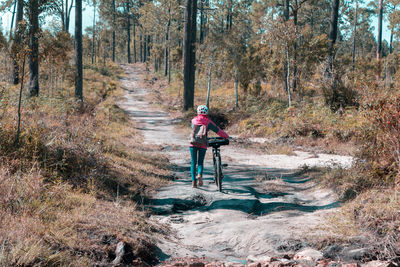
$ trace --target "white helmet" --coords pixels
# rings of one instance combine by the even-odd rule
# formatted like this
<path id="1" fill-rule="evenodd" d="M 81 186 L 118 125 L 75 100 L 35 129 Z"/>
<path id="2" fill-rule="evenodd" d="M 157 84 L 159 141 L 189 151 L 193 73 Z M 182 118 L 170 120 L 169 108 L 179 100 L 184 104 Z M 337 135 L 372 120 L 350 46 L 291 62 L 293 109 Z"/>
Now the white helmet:
<path id="1" fill-rule="evenodd" d="M 205 105 L 201 105 L 197 107 L 197 114 L 206 115 L 208 114 L 208 107 Z"/>

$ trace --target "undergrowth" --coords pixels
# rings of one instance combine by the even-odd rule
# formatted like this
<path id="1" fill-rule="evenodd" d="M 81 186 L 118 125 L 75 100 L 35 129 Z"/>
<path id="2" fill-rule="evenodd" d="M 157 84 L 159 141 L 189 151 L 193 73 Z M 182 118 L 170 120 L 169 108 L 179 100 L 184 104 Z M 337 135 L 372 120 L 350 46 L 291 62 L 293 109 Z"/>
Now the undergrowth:
<path id="1" fill-rule="evenodd" d="M 0 120 L 0 266 L 91 266 L 100 264 L 107 265 L 115 258 L 114 253 L 117 243 L 122 241 L 126 244 L 124 262 L 131 263 L 135 259 L 140 259 L 151 263 L 155 258 L 152 234 L 165 231 L 150 221 L 142 210 L 141 203 L 148 193 L 169 181 L 172 177 L 167 159 L 149 152 L 148 148 L 140 143 L 142 138 L 118 104 L 122 91 L 119 85 L 118 77 L 123 75 L 122 70 L 113 65 L 87 68 L 84 73 L 84 94 L 85 102 L 75 102 L 72 89 L 60 91 L 52 97 L 44 92 L 37 98 L 23 98 L 22 109 L 22 129 L 19 143 L 15 144 L 16 132 L 16 105 L 18 88 L 7 86 L 0 98 L 1 113 Z"/>
<path id="2" fill-rule="evenodd" d="M 398 192 L 400 181 L 400 95 L 395 89 L 379 87 L 376 83 L 369 83 L 362 79 L 354 83 L 339 83 L 337 88 L 333 87 L 316 74 L 313 80 L 303 84 L 301 91 L 303 96 L 294 98 L 291 107 L 288 107 L 287 96 L 281 94 L 281 88 L 273 84 L 262 84 L 256 95 L 250 92 L 245 96 L 240 90 L 239 101 L 239 108 L 235 108 L 235 96 L 232 82 L 216 79 L 212 85 L 210 106 L 212 111 L 223 117 L 228 124 L 228 132 L 237 134 L 242 137 L 263 137 L 275 144 L 286 147 L 295 145 L 316 147 L 317 151 L 354 155 L 354 164 L 348 169 L 336 166 L 318 170 L 315 176 L 323 186 L 334 189 L 344 206 L 336 215 L 329 225 L 333 234 L 338 236 L 337 242 L 347 242 L 355 237 L 362 236 L 363 242 L 370 246 L 374 257 L 385 259 L 398 257 L 400 253 L 399 203 Z M 173 79 L 169 85 L 164 84 L 164 90 L 159 89 L 159 99 L 164 99 L 162 105 L 167 106 L 170 111 L 179 113 L 182 108 L 181 101 L 183 88 L 181 79 Z M 200 75 L 196 83 L 195 105 L 205 104 L 207 85 L 205 76 Z M 194 111 L 183 113 L 183 124 L 188 125 Z M 395 77 L 396 83 L 399 77 Z"/>

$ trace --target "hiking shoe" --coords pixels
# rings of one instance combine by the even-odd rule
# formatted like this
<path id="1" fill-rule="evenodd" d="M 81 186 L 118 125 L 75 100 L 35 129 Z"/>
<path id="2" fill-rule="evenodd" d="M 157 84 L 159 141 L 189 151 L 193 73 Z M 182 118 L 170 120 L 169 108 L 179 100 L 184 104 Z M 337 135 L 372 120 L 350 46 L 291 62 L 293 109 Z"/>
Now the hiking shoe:
<path id="1" fill-rule="evenodd" d="M 203 186 L 203 183 L 202 176 L 198 176 L 197 178 L 198 180 L 198 184 L 199 186 Z"/>
<path id="2" fill-rule="evenodd" d="M 192 186 L 193 188 L 197 188 L 197 182 L 196 181 L 192 181 Z"/>

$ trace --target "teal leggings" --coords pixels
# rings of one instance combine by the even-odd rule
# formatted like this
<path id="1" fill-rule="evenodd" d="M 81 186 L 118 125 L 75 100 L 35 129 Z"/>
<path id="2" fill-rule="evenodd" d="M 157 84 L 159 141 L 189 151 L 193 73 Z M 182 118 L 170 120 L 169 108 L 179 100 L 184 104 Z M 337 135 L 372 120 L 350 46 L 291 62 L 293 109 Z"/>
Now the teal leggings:
<path id="1" fill-rule="evenodd" d="M 196 164 L 198 164 L 198 171 L 197 173 L 201 175 L 203 174 L 203 168 L 204 160 L 206 152 L 206 149 L 202 148 L 194 147 L 190 147 L 191 159 L 191 175 L 192 181 L 196 181 Z"/>

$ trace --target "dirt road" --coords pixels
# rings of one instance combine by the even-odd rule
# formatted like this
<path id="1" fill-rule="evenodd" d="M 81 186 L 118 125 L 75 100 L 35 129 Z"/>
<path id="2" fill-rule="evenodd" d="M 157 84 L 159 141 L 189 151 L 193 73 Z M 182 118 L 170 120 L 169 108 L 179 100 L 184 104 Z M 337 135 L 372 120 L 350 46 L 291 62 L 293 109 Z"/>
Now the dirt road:
<path id="1" fill-rule="evenodd" d="M 276 255 L 307 246 L 306 241 L 308 237 L 320 234 L 312 228 L 320 223 L 324 217 L 339 205 L 332 192 L 317 187 L 307 177 L 295 175 L 297 170 L 302 165 L 320 166 L 334 163 L 349 166 L 353 160 L 349 157 L 321 154 L 316 155 L 297 150 L 293 156 L 283 155 L 266 155 L 232 144 L 221 149 L 223 162 L 230 165 L 224 169 L 223 193 L 217 192 L 215 184 L 211 183 L 213 175 L 211 149 L 207 153 L 205 164 L 205 185 L 197 189 L 191 188 L 190 173 L 190 156 L 186 134 L 179 133 L 174 127 L 174 123 L 166 112 L 153 108 L 146 100 L 147 89 L 140 87 L 138 82 L 143 73 L 131 65 L 125 65 L 126 78 L 121 81 L 126 91 L 125 101 L 121 105 L 130 115 L 132 119 L 138 121 L 146 143 L 161 146 L 163 152 L 167 154 L 171 162 L 176 165 L 177 180 L 171 185 L 161 189 L 153 198 L 151 206 L 154 212 L 153 218 L 172 227 L 173 233 L 170 238 L 161 240 L 159 244 L 161 259 L 190 256 L 211 258 L 224 261 L 246 263 L 246 258 L 250 255 Z"/>

